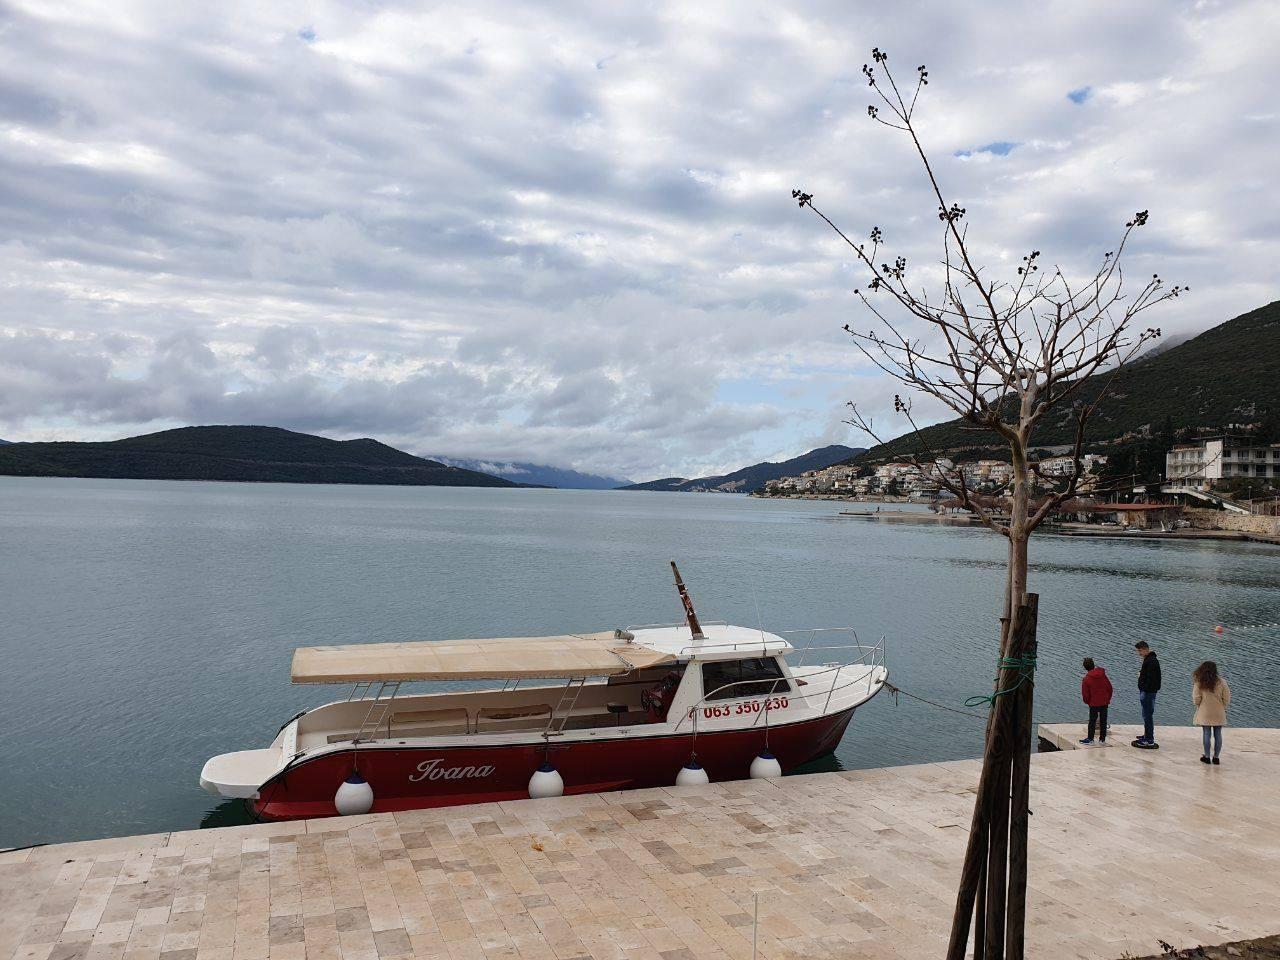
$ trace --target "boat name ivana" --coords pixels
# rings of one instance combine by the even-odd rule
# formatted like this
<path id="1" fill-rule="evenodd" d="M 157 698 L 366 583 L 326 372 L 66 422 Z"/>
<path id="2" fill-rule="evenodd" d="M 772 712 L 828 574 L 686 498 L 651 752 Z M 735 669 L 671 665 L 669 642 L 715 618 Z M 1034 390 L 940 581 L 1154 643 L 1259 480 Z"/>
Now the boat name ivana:
<path id="1" fill-rule="evenodd" d="M 480 779 L 490 776 L 494 773 L 495 767 L 491 765 L 449 767 L 445 768 L 438 767 L 442 759 L 438 757 L 422 762 L 417 766 L 418 774 L 409 776 L 409 782 L 445 780 Z"/>

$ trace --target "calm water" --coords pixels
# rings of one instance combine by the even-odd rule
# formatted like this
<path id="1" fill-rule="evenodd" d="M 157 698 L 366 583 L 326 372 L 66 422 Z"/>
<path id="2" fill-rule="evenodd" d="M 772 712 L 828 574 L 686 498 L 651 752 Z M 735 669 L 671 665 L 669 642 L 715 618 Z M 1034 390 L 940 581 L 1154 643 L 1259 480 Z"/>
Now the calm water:
<path id="1" fill-rule="evenodd" d="M 288 681 L 291 648 L 303 644 L 553 633 L 680 619 L 666 560 L 677 559 L 703 618 L 755 624 L 757 605 L 767 630 L 854 624 L 865 641 L 887 636 L 891 676 L 903 688 L 956 706 L 990 687 L 1003 544 L 986 531 L 837 519 L 839 505 L 712 495 L 520 490 L 266 485 L 0 478 L 0 657 L 1 846 L 185 828 L 232 821 L 240 814 L 199 790 L 196 776 L 208 755 L 267 744 L 282 720 L 327 698 L 325 688 L 292 688 Z M 1079 659 L 1088 653 L 1109 669 L 1117 687 L 1114 722 L 1137 722 L 1133 641 L 1145 637 L 1161 654 L 1167 681 L 1158 716 L 1170 723 L 1190 722 L 1188 672 L 1203 657 L 1217 658 L 1232 682 L 1234 723 L 1271 726 L 1280 722 L 1280 627 L 1280 549 L 1247 544 L 1086 540 L 1045 537 L 1033 546 L 1033 585 L 1042 595 L 1038 718 L 1078 718 Z M 883 695 L 857 715 L 835 759 L 847 768 L 976 756 L 980 749 L 981 723 Z"/>

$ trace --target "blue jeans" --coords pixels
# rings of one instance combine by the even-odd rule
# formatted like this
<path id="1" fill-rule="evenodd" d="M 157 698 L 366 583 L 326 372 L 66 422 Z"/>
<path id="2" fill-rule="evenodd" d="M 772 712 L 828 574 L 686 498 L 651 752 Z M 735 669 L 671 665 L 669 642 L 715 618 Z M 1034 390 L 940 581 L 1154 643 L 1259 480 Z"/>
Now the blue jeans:
<path id="1" fill-rule="evenodd" d="M 1143 738 L 1149 742 L 1154 742 L 1154 710 L 1157 693 L 1144 691 L 1139 693 L 1144 729 Z"/>
<path id="2" fill-rule="evenodd" d="M 1222 726 L 1202 726 L 1203 746 L 1203 755 L 1207 757 L 1211 756 L 1210 751 L 1211 734 L 1212 735 L 1213 745 L 1212 757 L 1216 758 L 1220 755 L 1222 747 Z"/>

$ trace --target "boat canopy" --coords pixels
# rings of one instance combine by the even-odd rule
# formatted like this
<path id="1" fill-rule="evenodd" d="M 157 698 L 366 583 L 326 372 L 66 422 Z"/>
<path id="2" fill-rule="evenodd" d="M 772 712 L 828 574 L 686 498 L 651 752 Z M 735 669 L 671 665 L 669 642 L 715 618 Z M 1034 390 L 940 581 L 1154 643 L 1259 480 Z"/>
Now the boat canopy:
<path id="1" fill-rule="evenodd" d="M 296 648 L 292 661 L 291 678 L 293 683 L 356 683 L 388 681 L 495 679 L 549 679 L 622 675 L 631 671 L 676 662 L 677 655 L 631 642 L 631 635 L 619 630 L 597 633 L 529 638 L 498 638 L 467 640 L 356 644 Z"/>

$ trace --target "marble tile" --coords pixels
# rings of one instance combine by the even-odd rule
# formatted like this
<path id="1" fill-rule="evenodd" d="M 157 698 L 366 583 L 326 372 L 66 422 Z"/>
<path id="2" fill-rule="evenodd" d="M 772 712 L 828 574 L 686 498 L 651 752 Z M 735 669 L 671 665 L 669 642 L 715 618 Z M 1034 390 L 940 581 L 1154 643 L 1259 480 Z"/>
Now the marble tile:
<path id="1" fill-rule="evenodd" d="M 119 838 L 0 853 L 0 960 L 667 960 L 748 960 L 753 952 L 769 960 L 857 956 L 890 960 L 938 954 L 945 943 L 978 771 L 975 760 L 739 782 Z M 1181 946 L 1274 934 L 1280 885 L 1280 730 L 1229 729 L 1222 767 L 1200 765 L 1198 729 L 1160 727 L 1161 752 L 1129 749 L 1134 729 L 1113 726 L 1108 748 L 1078 749 L 1080 723 L 1047 725 L 1041 735 L 1070 750 L 1033 757 L 1029 955 L 1107 959 L 1153 950 L 1157 937 Z"/>

